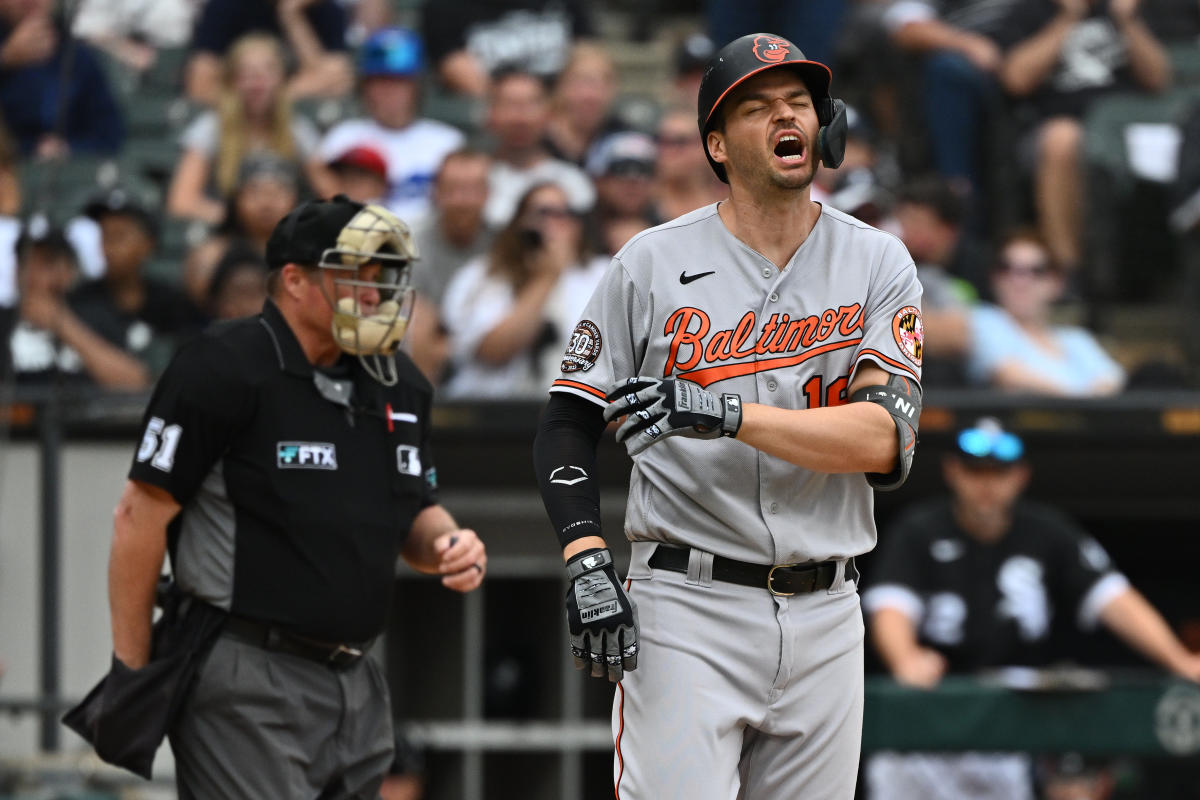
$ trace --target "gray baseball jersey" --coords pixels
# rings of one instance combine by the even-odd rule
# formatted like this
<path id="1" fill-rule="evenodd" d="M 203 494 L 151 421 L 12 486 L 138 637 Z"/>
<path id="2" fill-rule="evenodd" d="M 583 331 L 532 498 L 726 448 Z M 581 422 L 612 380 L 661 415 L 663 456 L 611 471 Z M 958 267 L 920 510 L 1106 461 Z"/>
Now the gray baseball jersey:
<path id="1" fill-rule="evenodd" d="M 844 404 L 856 367 L 866 361 L 919 383 L 923 343 L 919 284 L 911 257 L 898 239 L 826 206 L 805 241 L 783 271 L 728 232 L 713 204 L 639 234 L 617 253 L 569 340 L 561 375 L 550 390 L 573 393 L 600 404 L 618 381 L 634 376 L 687 378 L 715 392 L 739 393 L 743 401 L 796 409 Z M 874 547 L 873 493 L 864 473 L 830 474 L 806 470 L 731 439 L 711 440 L 672 436 L 634 457 L 626 516 L 626 536 L 632 540 L 666 542 L 760 564 L 818 561 L 862 554 Z"/>

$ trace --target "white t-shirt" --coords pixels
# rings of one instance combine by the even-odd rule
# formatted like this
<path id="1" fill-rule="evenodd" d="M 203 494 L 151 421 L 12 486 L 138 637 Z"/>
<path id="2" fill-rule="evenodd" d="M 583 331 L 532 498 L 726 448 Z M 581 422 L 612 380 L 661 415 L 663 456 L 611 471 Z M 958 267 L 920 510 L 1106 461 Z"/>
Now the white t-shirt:
<path id="1" fill-rule="evenodd" d="M 566 194 L 570 208 L 579 213 L 585 213 L 591 209 L 595 200 L 595 189 L 588 175 L 575 165 L 556 159 L 548 158 L 527 169 L 520 169 L 499 161 L 493 164 L 489 177 L 489 196 L 484 211 L 485 222 L 491 227 L 499 229 L 509 222 L 522 196 L 533 185 L 541 183 L 553 183 L 559 185 Z"/>
<path id="2" fill-rule="evenodd" d="M 556 341 L 541 348 L 520 353 L 506 363 L 498 365 L 484 364 L 475 359 L 475 354 L 484 338 L 509 312 L 515 300 L 514 288 L 503 278 L 489 273 L 487 256 L 470 261 L 457 272 L 447 288 L 442 305 L 442 318 L 450 333 L 451 349 L 450 358 L 455 370 L 441 391 L 444 398 L 501 399 L 525 399 L 543 397 L 551 379 L 557 375 L 567 339 L 608 266 L 608 257 L 595 257 L 586 263 L 568 268 L 552 291 L 543 309 L 543 319 L 554 328 Z"/>
<path id="3" fill-rule="evenodd" d="M 457 128 L 433 120 L 419 119 L 402 129 L 385 128 L 372 119 L 360 118 L 341 122 L 328 131 L 321 143 L 319 155 L 327 164 L 354 147 L 366 145 L 378 150 L 387 161 L 390 189 L 385 203 L 390 210 L 410 225 L 430 210 L 430 189 L 436 171 L 447 154 L 463 146 L 466 137 Z"/>
<path id="4" fill-rule="evenodd" d="M 179 47 L 187 44 L 191 38 L 193 22 L 201 0 L 81 0 L 72 27 L 72 33 L 82 38 L 97 39 L 126 35 L 138 35 L 156 47 Z"/>

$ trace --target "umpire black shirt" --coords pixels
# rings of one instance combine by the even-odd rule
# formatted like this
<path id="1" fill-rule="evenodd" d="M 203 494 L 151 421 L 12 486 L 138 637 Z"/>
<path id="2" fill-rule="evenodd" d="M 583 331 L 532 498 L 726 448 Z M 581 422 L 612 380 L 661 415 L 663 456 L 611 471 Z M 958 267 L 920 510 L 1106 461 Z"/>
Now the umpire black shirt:
<path id="1" fill-rule="evenodd" d="M 331 370 L 314 370 L 277 307 L 268 299 L 261 316 L 216 325 L 180 350 L 158 383 L 145 414 L 144 435 L 128 477 L 166 489 L 183 507 L 168 529 L 173 572 L 183 590 L 238 615 L 279 624 L 295 633 L 328 641 L 365 641 L 383 630 L 398 553 L 418 511 L 436 502 L 436 475 L 429 446 L 431 387 L 406 356 L 397 354 L 400 382 L 385 388 L 367 375 L 356 359 L 345 355 Z"/>

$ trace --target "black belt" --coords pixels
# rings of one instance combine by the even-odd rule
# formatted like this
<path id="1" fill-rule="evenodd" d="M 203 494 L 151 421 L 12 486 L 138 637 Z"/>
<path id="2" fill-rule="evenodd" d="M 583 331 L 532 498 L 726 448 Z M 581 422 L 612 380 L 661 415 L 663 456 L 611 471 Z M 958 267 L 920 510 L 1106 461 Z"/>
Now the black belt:
<path id="1" fill-rule="evenodd" d="M 369 649 L 371 642 L 357 644 L 324 642 L 293 634 L 278 626 L 243 617 L 229 616 L 222 631 L 231 638 L 272 651 L 285 653 L 336 668 L 346 668 L 358 662 Z"/>
<path id="2" fill-rule="evenodd" d="M 770 565 L 753 564 L 715 555 L 712 564 L 712 579 L 753 587 L 766 588 L 772 595 L 787 596 L 829 589 L 836 581 L 839 562 L 834 560 L 796 564 Z M 687 574 L 691 551 L 687 549 L 658 545 L 648 560 L 649 567 Z M 846 563 L 846 580 L 854 580 L 859 576 L 852 557 Z"/>

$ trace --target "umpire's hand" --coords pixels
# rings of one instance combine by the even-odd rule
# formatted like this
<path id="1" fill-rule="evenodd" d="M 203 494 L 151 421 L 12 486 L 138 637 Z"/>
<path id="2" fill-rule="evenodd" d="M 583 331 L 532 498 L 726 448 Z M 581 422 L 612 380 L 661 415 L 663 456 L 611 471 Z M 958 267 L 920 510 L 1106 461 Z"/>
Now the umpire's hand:
<path id="1" fill-rule="evenodd" d="M 695 438 L 735 437 L 741 425 L 742 411 L 740 395 L 734 394 L 715 395 L 691 381 L 675 378 L 660 379 L 641 377 L 633 377 L 616 385 L 606 398 L 609 404 L 604 411 L 604 417 L 608 422 L 626 415 L 616 434 L 617 441 L 625 444 L 630 455 L 636 455 L 655 443 L 671 436 L 680 435 Z"/>
<path id="2" fill-rule="evenodd" d="M 577 669 L 585 669 L 590 662 L 592 676 L 599 677 L 607 676 L 614 683 L 622 679 L 624 670 L 635 670 L 637 663 L 638 643 L 637 605 L 623 588 L 616 574 L 610 551 L 605 548 L 592 548 L 578 553 L 567 561 L 566 567 L 570 584 L 565 598 L 571 649 Z"/>

